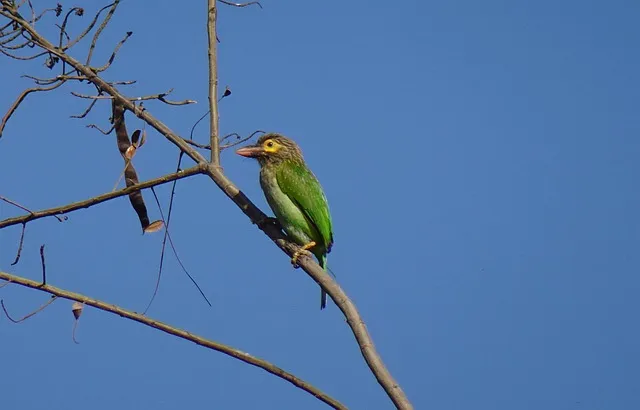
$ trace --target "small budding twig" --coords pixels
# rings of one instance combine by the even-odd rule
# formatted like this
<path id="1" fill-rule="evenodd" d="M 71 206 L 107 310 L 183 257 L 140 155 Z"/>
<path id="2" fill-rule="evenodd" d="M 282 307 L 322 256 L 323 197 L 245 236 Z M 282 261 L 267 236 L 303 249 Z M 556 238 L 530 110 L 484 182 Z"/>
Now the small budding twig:
<path id="1" fill-rule="evenodd" d="M 44 252 L 45 246 L 43 243 L 40 248 L 40 252 L 42 271 L 42 282 L 41 286 L 45 286 L 46 284 L 46 270 L 45 257 Z"/>
<path id="2" fill-rule="evenodd" d="M 22 226 L 20 240 L 15 259 L 11 264 L 12 266 L 16 265 L 19 261 L 20 260 L 21 254 L 23 247 L 25 233 L 26 227 L 26 223 L 23 223 Z"/>

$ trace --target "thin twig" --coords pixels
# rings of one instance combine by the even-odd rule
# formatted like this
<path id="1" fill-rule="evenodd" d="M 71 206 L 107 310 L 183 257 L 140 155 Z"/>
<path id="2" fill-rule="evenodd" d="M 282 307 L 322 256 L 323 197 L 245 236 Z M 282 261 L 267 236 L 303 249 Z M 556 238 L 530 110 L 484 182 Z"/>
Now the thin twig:
<path id="1" fill-rule="evenodd" d="M 46 285 L 46 268 L 45 257 L 44 252 L 45 246 L 43 243 L 40 248 L 40 252 L 42 271 L 42 281 L 41 285 L 44 286 Z"/>
<path id="2" fill-rule="evenodd" d="M 32 79 L 36 84 L 41 85 L 49 85 L 55 82 L 63 80 L 73 80 L 84 81 L 89 80 L 83 76 L 77 76 L 67 75 L 70 73 L 64 73 L 64 74 L 49 78 L 39 78 L 34 76 L 28 75 L 23 75 L 20 77 Z"/>
<path id="3" fill-rule="evenodd" d="M 154 291 L 150 300 L 147 306 L 143 312 L 145 315 L 152 304 L 157 294 L 162 274 L 165 253 L 167 237 L 168 237 L 168 229 L 172 213 L 173 201 L 174 200 L 175 188 L 178 182 L 173 180 L 172 185 L 167 219 L 168 220 L 164 221 L 165 225 L 165 233 L 163 237 L 159 267 L 155 286 Z M 180 151 L 176 168 L 176 172 L 180 171 L 181 167 L 181 163 L 184 153 Z M 157 207 L 160 207 L 159 203 Z"/>
<path id="4" fill-rule="evenodd" d="M 121 47 L 126 41 L 133 33 L 134 32 L 128 31 L 125 36 L 116 46 L 110 57 L 105 65 L 102 66 L 94 69 L 97 73 L 107 70 L 111 65 L 115 59 L 117 53 Z"/>
<path id="5" fill-rule="evenodd" d="M 44 304 L 34 311 L 30 313 L 19 319 L 13 319 L 8 312 L 5 305 L 4 300 L 0 300 L 0 304 L 7 318 L 12 322 L 17 324 L 26 320 L 33 316 L 42 311 L 57 299 L 55 295 L 50 298 L 50 300 Z M 13 280 L 12 280 L 6 283 L 13 283 Z"/>
<path id="6" fill-rule="evenodd" d="M 89 113 L 98 101 L 99 100 L 93 100 L 82 114 L 78 115 L 72 115 L 69 117 L 78 119 L 85 118 Z"/>
<path id="7" fill-rule="evenodd" d="M 244 7 L 252 5 L 258 5 L 261 9 L 263 8 L 259 1 L 253 1 L 245 3 L 235 3 L 225 0 L 219 0 L 221 3 L 232 6 L 237 7 Z"/>
<path id="8" fill-rule="evenodd" d="M 256 357 L 232 347 L 194 334 L 162 322 L 97 299 L 48 285 L 42 286 L 35 281 L 0 271 L 0 279 L 8 281 L 18 285 L 48 293 L 64 299 L 76 301 L 145 325 L 169 334 L 232 357 L 246 363 L 260 368 L 282 379 L 307 392 L 335 409 L 346 410 L 346 406 L 339 402 L 305 381 L 267 361 Z"/>
<path id="9" fill-rule="evenodd" d="M 105 135 L 109 135 L 115 128 L 113 124 L 108 130 L 104 130 L 97 125 L 95 124 L 89 124 L 85 127 L 98 130 L 100 132 Z"/>
<path id="10" fill-rule="evenodd" d="M 0 200 L 1 200 L 17 207 L 31 214 L 35 213 L 34 212 L 27 208 L 21 205 L 16 202 L 9 199 L 3 196 L 0 196 Z M 52 215 L 60 222 L 64 222 L 67 218 L 65 217 L 60 217 L 56 215 Z"/>
<path id="11" fill-rule="evenodd" d="M 5 127 L 8 121 L 15 112 L 26 96 L 33 92 L 50 91 L 55 89 L 59 87 L 64 84 L 65 80 L 61 80 L 61 82 L 53 85 L 49 87 L 36 87 L 27 89 L 22 92 L 10 107 L 2 119 L 0 123 L 0 138 L 1 138 Z"/>
<path id="12" fill-rule="evenodd" d="M 0 48 L 0 53 L 1 53 L 13 59 L 17 60 L 26 61 L 33 60 L 44 55 L 48 54 L 48 52 L 41 52 L 34 55 L 28 56 L 20 56 L 13 54 L 10 53 L 4 50 L 4 48 Z M 0 15 L 2 14 L 0 11 Z"/>
<path id="13" fill-rule="evenodd" d="M 240 137 L 240 135 L 234 133 L 234 135 L 236 135 L 238 139 L 232 143 L 229 143 L 221 146 L 220 148 L 221 152 L 222 150 L 236 146 L 249 140 L 254 137 L 257 133 L 265 133 L 265 131 L 260 130 L 256 130 L 248 136 L 243 138 Z M 229 137 L 230 136 L 226 136 L 224 137 L 223 141 Z"/>
<path id="14" fill-rule="evenodd" d="M 165 237 L 169 239 L 170 247 L 171 247 L 175 257 L 183 271 L 194 285 L 209 306 L 210 307 L 212 306 L 210 302 L 203 291 L 199 285 L 188 271 L 184 265 L 181 259 L 178 255 L 170 234 L 168 228 L 168 224 L 169 220 L 165 220 L 159 200 L 153 187 L 150 187 L 156 201 L 162 220 L 165 226 Z M 159 273 L 154 294 L 150 303 L 145 310 L 145 312 L 149 308 L 151 303 L 157 292 L 159 285 L 160 277 Z M 164 249 L 164 239 L 163 241 L 163 251 Z M 174 185 L 176 182 L 174 180 Z"/>
<path id="15" fill-rule="evenodd" d="M 26 227 L 26 223 L 23 223 L 22 226 L 20 239 L 19 244 L 14 262 L 10 264 L 13 266 L 16 265 L 19 261 L 21 256 L 21 252 L 23 248 L 24 239 Z"/>
<path id="16" fill-rule="evenodd" d="M 128 100 L 134 102 L 141 101 L 154 100 L 158 100 L 166 104 L 171 105 L 183 105 L 194 104 L 198 101 L 187 99 L 188 100 L 177 101 L 167 100 L 165 97 L 173 91 L 173 89 L 171 89 L 166 92 L 157 94 L 137 97 L 127 97 Z M 72 91 L 71 94 L 79 98 L 95 100 L 113 100 L 113 96 L 109 95 L 87 95 Z"/>

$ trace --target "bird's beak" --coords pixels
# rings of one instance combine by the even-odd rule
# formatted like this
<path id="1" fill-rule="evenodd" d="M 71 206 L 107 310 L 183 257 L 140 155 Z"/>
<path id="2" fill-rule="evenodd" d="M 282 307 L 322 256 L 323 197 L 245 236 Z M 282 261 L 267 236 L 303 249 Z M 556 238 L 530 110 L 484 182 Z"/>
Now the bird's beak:
<path id="1" fill-rule="evenodd" d="M 254 158 L 260 156 L 264 154 L 264 149 L 260 146 L 248 146 L 241 148 L 236 151 L 236 154 L 246 157 Z"/>

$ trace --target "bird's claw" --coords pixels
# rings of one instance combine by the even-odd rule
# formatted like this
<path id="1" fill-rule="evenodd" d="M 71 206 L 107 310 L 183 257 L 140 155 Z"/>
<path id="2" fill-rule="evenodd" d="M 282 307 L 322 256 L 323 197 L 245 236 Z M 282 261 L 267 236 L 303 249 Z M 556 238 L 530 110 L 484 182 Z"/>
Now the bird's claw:
<path id="1" fill-rule="evenodd" d="M 291 262 L 293 266 L 294 270 L 300 267 L 297 262 L 298 258 L 302 255 L 306 255 L 307 256 L 312 257 L 312 253 L 308 250 L 310 249 L 316 245 L 316 242 L 312 241 L 303 246 L 294 252 L 294 254 L 292 257 Z"/>

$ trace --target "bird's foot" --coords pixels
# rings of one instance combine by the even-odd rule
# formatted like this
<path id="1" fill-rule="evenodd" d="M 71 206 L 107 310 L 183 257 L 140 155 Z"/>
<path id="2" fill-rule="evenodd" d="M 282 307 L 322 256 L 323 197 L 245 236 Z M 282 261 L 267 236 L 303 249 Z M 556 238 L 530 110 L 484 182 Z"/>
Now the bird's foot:
<path id="1" fill-rule="evenodd" d="M 295 270 L 296 269 L 300 267 L 297 263 L 298 258 L 302 255 L 312 256 L 311 252 L 309 252 L 309 249 L 314 248 L 312 247 L 316 246 L 316 242 L 312 241 L 303 246 L 295 252 L 291 260 L 291 262 Z"/>

